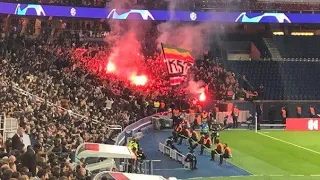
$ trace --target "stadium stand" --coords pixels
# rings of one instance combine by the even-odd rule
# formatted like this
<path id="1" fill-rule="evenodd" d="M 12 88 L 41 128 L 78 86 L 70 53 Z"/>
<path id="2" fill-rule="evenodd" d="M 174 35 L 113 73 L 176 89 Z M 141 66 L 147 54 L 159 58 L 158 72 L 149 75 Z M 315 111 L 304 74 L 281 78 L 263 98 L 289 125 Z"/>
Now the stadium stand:
<path id="1" fill-rule="evenodd" d="M 316 80 L 320 78 L 317 72 L 320 68 L 320 64 L 316 63 L 308 62 L 288 62 L 284 61 L 280 62 L 264 61 L 237 61 L 235 62 L 232 61 L 228 62 L 229 69 L 230 68 L 241 74 L 246 76 L 248 80 L 254 87 L 259 87 L 261 83 L 265 86 L 264 99 L 275 100 L 315 100 L 320 99 L 319 94 L 317 90 L 320 86 L 319 82 Z"/>
<path id="2" fill-rule="evenodd" d="M 320 37 L 318 36 L 307 37 L 291 36 L 275 36 L 273 39 L 275 43 L 283 58 L 291 59 L 294 58 L 294 59 L 299 58 L 299 60 L 305 61 L 309 60 L 310 62 L 310 58 L 318 58 L 320 57 L 320 53 L 318 48 L 320 44 Z"/>

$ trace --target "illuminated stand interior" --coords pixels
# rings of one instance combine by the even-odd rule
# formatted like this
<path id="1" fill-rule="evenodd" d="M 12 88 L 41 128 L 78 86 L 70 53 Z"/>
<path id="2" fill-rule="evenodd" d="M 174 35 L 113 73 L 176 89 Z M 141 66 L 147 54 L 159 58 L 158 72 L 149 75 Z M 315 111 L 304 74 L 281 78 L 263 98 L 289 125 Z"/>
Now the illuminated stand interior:
<path id="1" fill-rule="evenodd" d="M 36 16 L 59 17 L 91 18 L 100 19 L 109 18 L 107 19 L 128 20 L 138 20 L 161 21 L 184 21 L 207 22 L 234 23 L 270 23 L 279 24 L 286 23 L 284 24 L 297 23 L 311 23 L 315 24 L 320 23 L 320 14 L 316 13 L 288 13 L 279 12 L 275 13 L 265 12 L 213 12 L 208 11 L 204 12 L 182 11 L 149 10 L 143 9 L 117 9 L 95 8 L 82 7 L 64 6 L 43 5 L 35 4 L 26 4 L 8 3 L 0 2 L 0 14 L 7 14 L 25 16 Z"/>

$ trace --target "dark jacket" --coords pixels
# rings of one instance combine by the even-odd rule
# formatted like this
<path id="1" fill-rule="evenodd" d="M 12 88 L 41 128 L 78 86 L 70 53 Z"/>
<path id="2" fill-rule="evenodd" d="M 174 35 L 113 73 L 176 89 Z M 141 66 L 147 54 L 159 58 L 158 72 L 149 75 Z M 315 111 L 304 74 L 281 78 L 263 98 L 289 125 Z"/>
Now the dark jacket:
<path id="1" fill-rule="evenodd" d="M 20 138 L 18 134 L 15 134 L 12 138 L 12 149 L 19 150 L 17 151 L 22 151 L 24 147 L 24 145 L 21 139 L 22 137 Z"/>

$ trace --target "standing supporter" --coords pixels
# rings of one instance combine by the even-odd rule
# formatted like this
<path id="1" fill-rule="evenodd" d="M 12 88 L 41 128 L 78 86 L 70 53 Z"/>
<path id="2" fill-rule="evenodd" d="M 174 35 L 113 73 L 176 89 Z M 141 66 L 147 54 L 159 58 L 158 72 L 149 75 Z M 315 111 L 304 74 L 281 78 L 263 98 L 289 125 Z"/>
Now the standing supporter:
<path id="1" fill-rule="evenodd" d="M 23 133 L 24 131 L 22 127 L 19 127 L 16 134 L 12 137 L 12 148 L 13 150 L 17 150 L 21 152 L 22 152 L 24 147 L 23 140 Z"/>
<path id="2" fill-rule="evenodd" d="M 316 117 L 315 108 L 312 106 L 310 106 L 309 109 L 309 117 L 312 118 Z"/>
<path id="3" fill-rule="evenodd" d="M 164 101 L 161 101 L 160 104 L 159 112 L 165 112 L 166 110 L 166 105 Z"/>
<path id="4" fill-rule="evenodd" d="M 232 111 L 232 114 L 231 115 L 233 119 L 233 128 L 238 128 L 238 122 L 239 112 L 240 112 L 237 106 L 235 105 Z"/>
<path id="5" fill-rule="evenodd" d="M 302 110 L 301 106 L 297 106 L 296 111 L 296 116 L 297 118 L 301 118 Z"/>
<path id="6" fill-rule="evenodd" d="M 282 107 L 281 112 L 282 123 L 285 123 L 286 121 L 287 116 L 287 112 L 285 107 Z"/>

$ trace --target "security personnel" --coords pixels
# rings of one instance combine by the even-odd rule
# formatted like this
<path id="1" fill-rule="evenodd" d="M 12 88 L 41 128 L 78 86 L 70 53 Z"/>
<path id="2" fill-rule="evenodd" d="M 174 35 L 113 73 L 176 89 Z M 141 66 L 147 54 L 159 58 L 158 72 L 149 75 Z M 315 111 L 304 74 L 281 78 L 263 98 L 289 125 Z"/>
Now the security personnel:
<path id="1" fill-rule="evenodd" d="M 139 148 L 136 154 L 137 158 L 136 166 L 135 171 L 136 169 L 136 173 L 142 173 L 142 166 L 143 162 L 146 158 L 146 157 L 142 149 L 140 148 Z"/>
<path id="2" fill-rule="evenodd" d="M 201 121 L 203 122 L 207 122 L 208 120 L 208 113 L 205 111 L 204 110 L 201 114 Z"/>
<path id="3" fill-rule="evenodd" d="M 178 124 L 180 125 L 177 125 L 172 133 L 173 134 L 174 142 L 177 142 L 178 140 L 179 135 L 182 131 L 183 130 L 182 125 L 183 124 Z"/>
<path id="4" fill-rule="evenodd" d="M 180 116 L 180 112 L 179 109 L 175 108 L 172 110 L 173 127 L 175 127 L 180 124 L 182 120 L 181 120 Z"/>
<path id="5" fill-rule="evenodd" d="M 232 156 L 232 152 L 229 146 L 227 145 L 229 144 L 225 144 L 224 151 L 224 153 L 220 155 L 220 161 L 219 165 L 222 165 L 224 157 L 226 159 L 227 158 L 231 158 Z"/>
<path id="6" fill-rule="evenodd" d="M 172 110 L 172 116 L 178 117 L 180 114 L 180 113 L 179 109 L 175 108 Z"/>
<path id="7" fill-rule="evenodd" d="M 296 114 L 297 118 L 301 118 L 302 110 L 301 106 L 297 106 L 296 110 Z"/>
<path id="8" fill-rule="evenodd" d="M 199 145 L 201 145 L 201 148 L 200 155 L 204 154 L 203 153 L 204 148 L 211 148 L 212 143 L 210 137 L 209 139 L 209 135 L 207 134 L 203 134 L 198 142 L 199 143 L 197 143 L 194 145 L 193 146 L 191 149 L 193 150 Z"/>
<path id="9" fill-rule="evenodd" d="M 199 115 L 197 115 L 194 121 L 193 125 L 193 129 L 196 129 L 200 127 L 201 123 L 201 116 Z"/>
<path id="10" fill-rule="evenodd" d="M 310 106 L 309 111 L 310 118 L 314 118 L 316 116 L 315 112 L 315 108 L 312 106 Z"/>
<path id="11" fill-rule="evenodd" d="M 190 148 L 191 148 L 193 144 L 192 145 L 193 140 L 194 142 L 198 142 L 199 140 L 198 133 L 195 131 L 191 129 L 190 132 L 191 130 L 191 138 L 189 138 L 188 143 L 189 141 Z"/>
<path id="12" fill-rule="evenodd" d="M 214 120 L 217 120 L 217 115 L 219 111 L 219 109 L 217 105 L 214 106 L 216 107 L 214 107 L 212 112 L 212 116 Z"/>
<path id="13" fill-rule="evenodd" d="M 182 122 L 182 127 L 185 128 L 190 128 L 190 124 L 188 120 L 187 119 L 183 119 Z"/>
<path id="14" fill-rule="evenodd" d="M 136 139 L 133 139 L 129 141 L 128 145 L 129 149 L 133 150 L 134 148 L 137 149 L 138 149 L 138 144 Z"/>
<path id="15" fill-rule="evenodd" d="M 208 134 L 209 132 L 209 127 L 207 123 L 202 123 L 201 126 L 201 134 L 200 132 L 201 136 L 203 134 Z"/>
<path id="16" fill-rule="evenodd" d="M 183 140 L 183 139 L 187 139 L 191 138 L 192 134 L 189 128 L 185 128 L 185 130 L 184 128 L 179 136 L 180 138 L 178 145 L 181 145 Z"/>
<path id="17" fill-rule="evenodd" d="M 195 155 L 193 150 L 190 150 L 188 154 L 186 154 L 185 162 L 189 162 L 190 164 L 190 168 L 191 170 L 195 170 L 197 169 L 196 164 L 197 166 L 197 160 L 196 155 Z"/>
<path id="18" fill-rule="evenodd" d="M 285 107 L 282 107 L 281 112 L 281 116 L 283 124 L 284 123 L 286 122 L 287 113 Z"/>
<path id="19" fill-rule="evenodd" d="M 215 149 L 211 151 L 211 161 L 215 161 L 215 154 L 221 155 L 222 153 L 223 155 L 223 147 L 222 142 L 221 144 L 218 138 L 215 143 L 216 145 Z"/>
<path id="20" fill-rule="evenodd" d="M 235 105 L 232 111 L 233 124 L 233 128 L 237 128 L 238 127 L 238 123 L 239 111 L 238 107 Z"/>
<path id="21" fill-rule="evenodd" d="M 134 147 L 131 149 L 132 151 L 135 155 L 135 159 L 131 159 L 129 160 L 128 171 L 129 173 L 133 173 L 133 169 L 135 166 L 137 159 L 137 149 Z"/>
<path id="22" fill-rule="evenodd" d="M 181 153 L 174 145 L 174 140 L 172 136 L 171 136 L 167 138 L 165 142 L 166 146 L 171 148 L 171 149 L 175 150 L 180 153 Z"/>
<path id="23" fill-rule="evenodd" d="M 160 107 L 160 102 L 156 100 L 154 102 L 154 108 L 157 109 Z"/>

